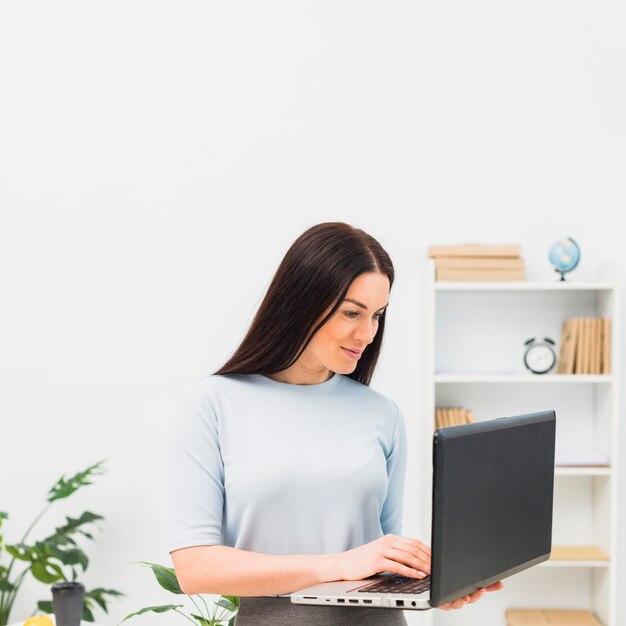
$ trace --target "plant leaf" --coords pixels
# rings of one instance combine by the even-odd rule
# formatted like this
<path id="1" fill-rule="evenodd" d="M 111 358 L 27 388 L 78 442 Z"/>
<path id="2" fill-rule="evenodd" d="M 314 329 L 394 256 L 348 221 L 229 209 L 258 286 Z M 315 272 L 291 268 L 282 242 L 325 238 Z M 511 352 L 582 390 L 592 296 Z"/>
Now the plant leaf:
<path id="1" fill-rule="evenodd" d="M 108 613 L 108 610 L 104 596 L 107 595 L 111 596 L 116 597 L 124 596 L 124 594 L 115 590 L 109 590 L 101 588 L 96 588 L 85 592 L 85 596 L 93 599 L 104 611 Z"/>
<path id="2" fill-rule="evenodd" d="M 234 604 L 231 600 L 223 596 L 216 602 L 215 601 L 215 605 L 228 610 L 231 611 L 237 610 L 238 606 L 238 605 Z"/>
<path id="3" fill-rule="evenodd" d="M 46 584 L 50 584 L 62 580 L 66 580 L 63 571 L 57 564 L 44 560 L 42 561 L 33 561 L 30 567 L 30 570 L 34 578 Z"/>
<path id="4" fill-rule="evenodd" d="M 92 484 L 88 479 L 92 476 L 104 473 L 102 466 L 105 460 L 102 460 L 66 480 L 64 475 L 54 484 L 48 492 L 48 502 L 52 502 L 59 499 L 65 498 L 71 495 L 82 486 Z"/>
<path id="5" fill-rule="evenodd" d="M 209 620 L 201 615 L 197 615 L 192 613 L 191 616 L 195 619 L 197 620 L 200 625 L 201 626 L 216 626 L 216 625 L 213 620 Z"/>
<path id="6" fill-rule="evenodd" d="M 6 550 L 10 555 L 19 560 L 26 561 L 30 561 L 33 550 L 32 548 L 24 544 L 17 544 L 13 545 L 5 545 Z"/>
<path id="7" fill-rule="evenodd" d="M 231 602 L 234 606 L 239 607 L 240 605 L 240 598 L 237 596 L 222 595 L 224 596 L 220 596 Z"/>
<path id="8" fill-rule="evenodd" d="M 151 568 L 160 586 L 169 591 L 176 594 L 184 594 L 178 582 L 174 569 L 157 564 L 153 564 L 148 562 L 138 562 Z"/>
<path id="9" fill-rule="evenodd" d="M 92 613 L 90 607 L 91 602 L 87 599 L 85 599 L 83 605 L 83 610 L 81 618 L 81 621 L 93 622 L 95 621 Z"/>
<path id="10" fill-rule="evenodd" d="M 64 579 L 64 575 L 60 567 L 53 563 L 36 561 L 31 566 L 31 572 L 36 579 L 46 584 L 50 584 Z"/>
<path id="11" fill-rule="evenodd" d="M 46 545 L 47 550 L 49 555 L 55 558 L 65 565 L 73 565 L 80 564 L 84 572 L 87 568 L 88 564 L 88 559 L 82 550 L 76 548 L 63 550 L 54 545 Z M 72 568 L 73 572 L 74 568 Z"/>
<path id="12" fill-rule="evenodd" d="M 1 529 L 3 521 L 3 519 L 8 519 L 8 514 L 5 512 L 0 511 L 0 529 Z M 3 537 L 0 533 L 0 553 L 2 549 L 2 547 Z"/>
<path id="13" fill-rule="evenodd" d="M 54 613 L 53 605 L 52 601 L 42 600 L 40 600 L 37 604 L 38 609 L 43 612 L 50 614 Z"/>
<path id="14" fill-rule="evenodd" d="M 93 594 L 98 594 L 102 595 L 104 594 L 119 597 L 125 597 L 125 594 L 116 590 L 110 589 L 99 588 L 95 588 L 88 593 Z"/>
<path id="15" fill-rule="evenodd" d="M 150 607 L 146 607 L 136 612 L 130 614 L 125 617 L 120 624 L 130 618 L 134 616 L 142 614 L 146 612 L 151 611 L 157 613 L 162 613 L 179 608 L 183 607 L 183 605 L 162 605 L 160 606 Z"/>
<path id="16" fill-rule="evenodd" d="M 55 532 L 42 541 L 47 542 L 55 538 L 69 539 L 69 535 L 79 530 L 80 526 L 100 520 L 104 520 L 104 517 L 100 515 L 87 511 L 78 518 L 66 517 L 67 523 L 61 527 L 55 528 Z M 76 542 L 70 541 L 71 544 Z"/>

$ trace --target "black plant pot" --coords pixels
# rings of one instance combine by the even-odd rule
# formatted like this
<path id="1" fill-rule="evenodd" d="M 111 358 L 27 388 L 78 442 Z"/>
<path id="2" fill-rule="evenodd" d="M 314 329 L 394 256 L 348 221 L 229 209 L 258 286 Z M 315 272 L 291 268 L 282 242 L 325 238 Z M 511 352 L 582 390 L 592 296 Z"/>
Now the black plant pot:
<path id="1" fill-rule="evenodd" d="M 83 601 L 85 589 L 81 583 L 64 581 L 52 585 L 53 606 L 55 616 L 56 626 L 80 626 L 81 618 L 83 610 Z"/>

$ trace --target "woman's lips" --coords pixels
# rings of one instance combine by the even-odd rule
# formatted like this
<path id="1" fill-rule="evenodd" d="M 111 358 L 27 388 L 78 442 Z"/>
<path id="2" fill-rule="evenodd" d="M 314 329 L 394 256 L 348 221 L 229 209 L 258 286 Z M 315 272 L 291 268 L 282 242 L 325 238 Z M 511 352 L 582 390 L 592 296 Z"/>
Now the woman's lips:
<path id="1" fill-rule="evenodd" d="M 348 349 L 342 347 L 342 348 L 347 355 L 354 359 L 359 359 L 361 355 L 361 353 L 354 352 Z"/>

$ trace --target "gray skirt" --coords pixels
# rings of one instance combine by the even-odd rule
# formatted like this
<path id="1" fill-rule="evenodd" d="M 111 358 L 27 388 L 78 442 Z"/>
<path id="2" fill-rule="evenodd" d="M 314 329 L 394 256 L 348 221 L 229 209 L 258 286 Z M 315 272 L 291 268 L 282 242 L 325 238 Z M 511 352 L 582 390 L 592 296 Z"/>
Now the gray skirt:
<path id="1" fill-rule="evenodd" d="M 362 607 L 352 607 L 303 605 L 293 604 L 289 597 L 275 597 L 259 596 L 257 597 L 240 597 L 240 605 L 235 620 L 235 626 L 257 626 L 264 624 L 275 626 L 330 626 L 405 626 L 407 625 L 403 610 Z"/>

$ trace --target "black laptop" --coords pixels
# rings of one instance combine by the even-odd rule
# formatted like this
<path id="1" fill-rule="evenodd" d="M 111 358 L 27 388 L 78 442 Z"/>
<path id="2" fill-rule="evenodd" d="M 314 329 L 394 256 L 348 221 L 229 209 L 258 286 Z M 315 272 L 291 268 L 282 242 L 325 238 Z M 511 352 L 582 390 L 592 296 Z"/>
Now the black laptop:
<path id="1" fill-rule="evenodd" d="M 552 410 L 438 429 L 433 436 L 432 546 L 431 575 L 423 580 L 385 572 L 359 581 L 338 581 L 323 583 L 289 594 L 293 603 L 327 605 L 358 606 L 423 610 L 449 602 L 547 560 L 551 552 L 556 414 Z"/>

